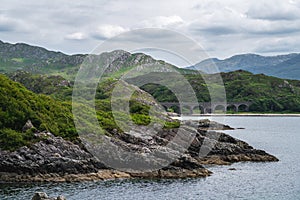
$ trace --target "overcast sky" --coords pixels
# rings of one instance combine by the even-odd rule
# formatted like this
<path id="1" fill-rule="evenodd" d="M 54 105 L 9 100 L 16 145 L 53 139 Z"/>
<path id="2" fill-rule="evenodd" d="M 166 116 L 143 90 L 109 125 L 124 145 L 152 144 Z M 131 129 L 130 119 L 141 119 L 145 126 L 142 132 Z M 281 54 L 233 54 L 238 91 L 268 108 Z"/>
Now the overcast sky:
<path id="1" fill-rule="evenodd" d="M 103 41 L 126 31 L 147 27 L 166 28 L 184 34 L 198 42 L 208 53 L 212 57 L 223 58 L 242 53 L 256 53 L 264 55 L 271 55 L 295 52 L 300 52 L 300 0 L 214 0 L 141 0 L 137 1 L 119 0 L 71 0 L 28 0 L 24 1 L 10 0 L 2 0 L 0 11 L 0 40 L 13 43 L 23 42 L 40 46 L 53 50 L 61 51 L 69 54 L 78 53 L 89 53 Z"/>

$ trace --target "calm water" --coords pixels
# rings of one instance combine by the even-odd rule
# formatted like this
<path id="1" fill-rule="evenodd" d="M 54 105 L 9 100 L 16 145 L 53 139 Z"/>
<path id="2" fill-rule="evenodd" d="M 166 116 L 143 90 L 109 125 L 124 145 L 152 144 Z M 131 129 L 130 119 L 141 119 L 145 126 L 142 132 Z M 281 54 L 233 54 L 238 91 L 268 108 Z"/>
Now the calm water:
<path id="1" fill-rule="evenodd" d="M 241 130 L 225 131 L 231 135 L 246 141 L 256 148 L 263 149 L 279 158 L 281 162 L 271 163 L 239 163 L 228 166 L 221 166 L 208 168 L 215 173 L 210 177 L 196 179 L 174 180 L 129 180 L 107 181 L 88 183 L 41 184 L 22 184 L 0 185 L 0 200 L 21 200 L 30 199 L 35 191 L 44 191 L 53 197 L 63 193 L 70 200 L 121 199 L 141 199 L 145 200 L 150 199 L 198 199 L 250 199 L 291 200 L 300 199 L 300 117 L 227 117 L 222 119 L 214 118 L 215 120 L 226 123 L 234 127 L 243 127 L 247 129 Z M 236 168 L 236 171 L 231 171 L 227 169 L 232 167 Z"/>

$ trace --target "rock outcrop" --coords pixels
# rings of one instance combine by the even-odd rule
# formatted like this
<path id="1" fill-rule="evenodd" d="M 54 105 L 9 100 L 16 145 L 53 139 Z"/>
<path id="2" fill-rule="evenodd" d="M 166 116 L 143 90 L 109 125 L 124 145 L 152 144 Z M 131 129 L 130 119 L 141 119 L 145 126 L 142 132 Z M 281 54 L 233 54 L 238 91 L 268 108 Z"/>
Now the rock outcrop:
<path id="1" fill-rule="evenodd" d="M 42 182 L 46 181 L 57 182 L 87 181 L 120 178 L 128 178 L 132 177 L 145 178 L 170 178 L 203 177 L 208 176 L 212 173 L 203 166 L 209 164 L 223 165 L 243 161 L 254 161 L 258 162 L 273 161 L 278 161 L 278 159 L 264 151 L 255 149 L 245 142 L 234 138 L 226 134 L 211 130 L 207 130 L 207 121 L 198 123 L 189 121 L 183 123 L 180 129 L 172 129 L 160 130 L 153 134 L 153 130 L 149 130 L 148 127 L 139 126 L 129 132 L 112 134 L 104 137 L 112 142 L 113 147 L 104 145 L 100 149 L 96 149 L 99 153 L 98 160 L 87 151 L 93 148 L 86 146 L 88 150 L 64 139 L 45 132 L 36 134 L 36 138 L 41 136 L 42 140 L 28 147 L 24 146 L 13 152 L 5 151 L 0 150 L 0 181 L 7 181 L 11 182 L 18 181 L 26 182 L 27 181 Z M 130 162 L 136 162 L 138 167 L 138 161 L 135 155 L 141 155 L 143 165 L 155 165 L 156 161 L 158 166 L 162 163 L 172 160 L 169 164 L 153 171 L 142 171 L 137 168 L 131 171 L 125 168 L 122 171 L 122 164 Z M 114 170 L 99 160 L 105 161 L 105 155 L 109 155 L 110 158 L 116 159 L 120 166 L 119 170 Z M 133 156 L 124 155 L 110 148 L 122 148 L 135 153 Z M 212 129 L 230 129 L 230 127 L 222 125 L 216 123 L 212 123 Z M 181 141 L 190 140 L 191 145 L 187 148 L 181 148 Z M 178 131 L 181 131 L 181 138 L 175 142 L 173 140 L 177 135 Z M 167 144 L 172 143 L 172 147 Z"/>
<path id="2" fill-rule="evenodd" d="M 63 196 L 58 196 L 57 198 L 53 198 L 49 197 L 48 196 L 46 193 L 42 192 L 36 192 L 32 198 L 31 200 L 65 200 L 67 199 Z"/>
<path id="3" fill-rule="evenodd" d="M 47 138 L 41 140 L 40 142 L 36 143 L 29 147 L 25 146 L 20 148 L 16 151 L 12 152 L 6 151 L 0 151 L 0 158 L 1 162 L 0 167 L 1 171 L 14 173 L 21 174 L 25 174 L 34 175 L 38 173 L 44 174 L 48 173 L 52 173 L 63 174 L 63 173 L 74 174 L 97 172 L 97 169 L 101 168 L 105 169 L 105 166 L 96 160 L 92 155 L 87 152 L 83 150 L 77 145 L 60 137 L 56 137 L 52 135 Z M 40 135 L 51 135 L 48 133 L 43 133 Z"/>
<path id="4" fill-rule="evenodd" d="M 30 129 L 34 128 L 33 124 L 32 124 L 31 120 L 28 120 L 24 126 L 23 125 L 22 131 L 25 132 Z"/>

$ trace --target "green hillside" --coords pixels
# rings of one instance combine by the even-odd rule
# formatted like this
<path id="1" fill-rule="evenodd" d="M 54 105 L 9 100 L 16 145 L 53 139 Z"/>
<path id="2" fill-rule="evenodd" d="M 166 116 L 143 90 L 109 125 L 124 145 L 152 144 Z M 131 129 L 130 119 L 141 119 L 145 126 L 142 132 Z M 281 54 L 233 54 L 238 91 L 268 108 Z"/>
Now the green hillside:
<path id="1" fill-rule="evenodd" d="M 261 74 L 256 75 L 245 71 L 240 70 L 235 72 L 221 73 L 226 91 L 226 97 L 228 102 L 234 102 L 251 101 L 250 111 L 255 112 L 300 112 L 300 81 L 294 80 L 286 80 Z M 203 78 L 199 75 L 187 74 L 189 75 L 184 75 L 194 89 L 199 102 L 207 102 L 211 101 L 209 92 Z M 165 87 L 155 84 L 147 84 L 141 88 L 153 95 L 159 102 L 177 102 L 177 99 L 173 93 Z M 204 78 L 212 80 L 219 75 L 210 75 L 206 74 Z M 133 83 L 139 79 L 143 79 L 143 77 L 138 77 L 127 81 Z M 152 76 L 157 76 L 154 72 Z M 171 76 L 167 78 L 173 79 Z M 175 82 L 174 82 L 174 84 L 180 84 Z"/>
<path id="2" fill-rule="evenodd" d="M 73 118 L 71 111 L 71 103 L 59 102 L 54 100 L 50 97 L 43 95 L 39 95 L 27 90 L 26 88 L 19 83 L 13 82 L 3 75 L 0 75 L 0 90 L 1 94 L 0 103 L 0 140 L 1 148 L 8 149 L 17 147 L 28 143 L 32 140 L 34 140 L 33 133 L 36 130 L 30 130 L 25 133 L 21 133 L 23 127 L 28 120 L 30 119 L 35 128 L 41 131 L 47 130 L 54 134 L 70 139 L 74 139 L 76 136 L 76 131 L 74 127 Z"/>
<path id="3" fill-rule="evenodd" d="M 13 44 L 7 43 L 0 41 L 0 73 L 9 73 L 18 70 L 28 71 L 28 72 L 44 74 L 62 74 L 66 76 L 76 73 L 78 67 L 82 62 L 85 56 L 80 54 L 76 55 L 67 55 L 60 52 L 49 51 L 49 50 L 43 48 L 22 43 Z"/>
<path id="4" fill-rule="evenodd" d="M 7 77 L 0 74 L 0 91 L 2 95 L 0 99 L 0 148 L 5 149 L 12 150 L 24 145 L 30 145 L 38 140 L 33 134 L 37 131 L 48 131 L 56 135 L 72 141 L 77 139 L 78 135 L 74 125 L 71 100 L 72 96 L 72 86 L 68 84 L 64 85 L 58 84 L 62 82 L 66 83 L 62 77 L 54 76 L 35 75 L 23 72 L 17 76 L 14 74 L 14 78 L 25 84 L 27 88 L 20 83 L 14 82 Z M 110 99 L 113 87 L 117 83 L 117 79 L 108 79 L 100 83 L 96 91 L 95 98 L 96 114 L 100 127 L 105 130 L 105 134 L 110 134 L 114 132 L 122 133 L 122 129 L 116 125 L 111 110 Z M 147 125 L 152 120 L 162 124 L 167 128 L 178 127 L 179 123 L 176 121 L 165 121 L 160 117 L 158 118 L 154 117 L 150 118 L 149 113 L 150 106 L 154 104 L 154 101 L 150 95 L 141 90 L 135 92 L 130 99 L 130 116 L 132 121 L 137 125 Z M 92 111 L 88 105 L 77 102 L 76 104 L 83 114 L 79 120 L 88 126 L 83 130 L 88 133 L 93 127 L 89 122 L 89 115 Z M 35 127 L 24 132 L 23 127 L 29 119 Z M 78 92 L 89 92 L 93 91 L 91 88 L 85 87 Z M 124 116 L 123 123 L 128 123 L 128 117 Z M 88 100 L 87 104 L 94 100 Z M 125 115 L 120 113 L 119 116 Z"/>
<path id="5" fill-rule="evenodd" d="M 40 47 L 36 47 L 25 44 L 13 44 L 5 43 L 0 41 L 0 71 L 6 74 L 14 81 L 21 83 L 29 90 L 35 93 L 47 95 L 58 101 L 71 105 L 72 93 L 73 82 L 80 65 L 83 61 L 86 55 L 68 55 L 58 52 L 49 51 Z M 299 90 L 300 86 L 299 81 L 282 79 L 261 74 L 254 74 L 241 70 L 233 72 L 221 73 L 226 91 L 227 102 L 246 101 L 252 101 L 250 112 L 300 112 Z M 119 78 L 130 70 L 138 66 L 142 69 L 151 71 L 150 67 L 155 65 L 168 67 L 170 69 L 174 69 L 184 75 L 191 84 L 195 91 L 199 102 L 209 102 L 211 99 L 207 88 L 212 86 L 207 85 L 197 71 L 176 68 L 176 67 L 163 61 L 153 59 L 152 57 L 141 53 L 132 54 L 128 52 L 120 50 L 90 56 L 100 66 L 106 69 L 104 76 L 108 80 L 98 86 L 96 97 L 99 104 L 103 112 L 110 113 L 109 101 L 111 90 L 105 91 L 106 86 L 113 85 Z M 246 55 L 234 57 L 234 63 L 247 63 L 247 66 L 251 66 L 251 63 L 259 64 L 267 62 L 274 65 L 279 63 L 290 64 L 294 64 L 298 62 L 298 58 L 297 54 L 292 54 L 287 56 L 270 57 L 266 58 L 254 55 Z M 156 99 L 161 102 L 168 102 L 177 101 L 175 95 L 165 87 L 153 84 L 147 84 L 140 88 L 150 93 Z M 206 74 L 205 77 L 212 80 L 218 76 L 211 74 Z M 143 76 L 137 76 L 131 80 L 127 80 L 129 83 L 135 79 L 143 79 Z M 173 82 L 174 86 L 180 87 L 179 82 Z M 172 73 L 168 73 L 168 79 L 172 80 Z M 156 73 L 150 73 L 150 76 L 156 76 Z M 254 58 L 258 62 L 251 62 Z M 214 85 L 213 87 L 224 87 L 222 86 Z"/>

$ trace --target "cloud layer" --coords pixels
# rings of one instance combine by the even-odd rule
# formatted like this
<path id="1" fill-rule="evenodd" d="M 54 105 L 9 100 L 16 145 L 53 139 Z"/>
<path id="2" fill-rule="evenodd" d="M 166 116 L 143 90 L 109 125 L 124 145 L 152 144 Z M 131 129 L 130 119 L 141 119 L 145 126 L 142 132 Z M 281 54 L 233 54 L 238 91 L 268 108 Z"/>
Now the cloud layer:
<path id="1" fill-rule="evenodd" d="M 60 50 L 67 53 L 88 53 L 101 42 L 122 33 L 139 28 L 146 28 L 153 27 L 170 29 L 185 34 L 199 43 L 212 56 L 222 58 L 241 53 L 280 54 L 294 52 L 300 52 L 300 0 L 266 0 L 258 1 L 236 0 L 206 0 L 174 1 L 170 0 L 160 1 L 130 1 L 110 0 L 96 1 L 76 0 L 71 2 L 66 0 L 40 1 L 30 0 L 21 2 L 16 0 L 3 0 L 0 12 L 0 40 L 11 42 L 25 42 L 42 46 L 51 49 Z M 180 41 L 170 41 L 178 44 L 180 49 Z"/>

